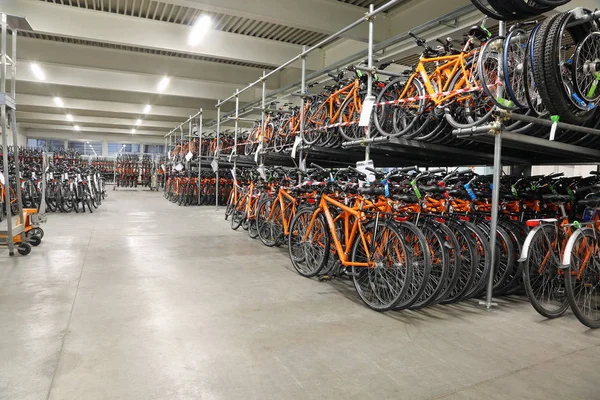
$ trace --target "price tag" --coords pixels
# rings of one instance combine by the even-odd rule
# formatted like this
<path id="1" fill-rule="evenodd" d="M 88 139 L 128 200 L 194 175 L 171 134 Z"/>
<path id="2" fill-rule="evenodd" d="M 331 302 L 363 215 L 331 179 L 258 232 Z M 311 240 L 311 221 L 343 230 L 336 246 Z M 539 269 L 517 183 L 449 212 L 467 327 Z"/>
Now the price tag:
<path id="1" fill-rule="evenodd" d="M 292 149 L 291 156 L 293 158 L 297 157 L 296 156 L 297 149 L 300 144 L 302 141 L 301 137 L 299 137 L 297 136 L 294 141 L 294 144 Z"/>
<path id="2" fill-rule="evenodd" d="M 213 170 L 213 172 L 217 172 L 218 171 L 218 167 L 219 167 L 217 159 L 216 158 L 211 162 L 211 166 Z"/>
<path id="3" fill-rule="evenodd" d="M 193 157 L 193 153 L 190 151 L 186 154 L 185 159 L 186 161 L 190 161 Z"/>
<path id="4" fill-rule="evenodd" d="M 553 122 L 550 133 L 550 137 L 549 139 L 550 141 L 554 141 L 555 139 L 555 135 L 558 127 L 559 117 L 558 115 L 554 115 L 550 117 Z"/>
<path id="5" fill-rule="evenodd" d="M 364 127 L 369 126 L 371 115 L 375 102 L 375 97 L 373 96 L 367 96 L 363 102 L 362 109 L 359 122 L 359 126 Z"/>
<path id="6" fill-rule="evenodd" d="M 356 169 L 366 174 L 367 176 L 367 182 L 373 182 L 377 179 L 374 173 L 365 169 L 368 167 L 372 169 L 374 169 L 374 165 L 372 160 L 368 161 L 357 162 L 356 165 Z"/>
<path id="7" fill-rule="evenodd" d="M 183 165 L 180 163 L 175 166 L 175 171 L 176 169 L 179 173 L 183 168 Z"/>
<path id="8" fill-rule="evenodd" d="M 4 176 L 2 172 L 0 172 L 0 182 L 3 186 L 5 184 L 5 180 Z"/>
<path id="9" fill-rule="evenodd" d="M 262 179 L 266 181 L 267 180 L 264 167 L 262 166 L 261 166 L 257 168 L 257 170 L 259 173 Z"/>
<path id="10" fill-rule="evenodd" d="M 256 162 L 258 162 L 258 157 L 262 149 L 262 142 L 258 147 L 255 153 L 254 160 Z"/>

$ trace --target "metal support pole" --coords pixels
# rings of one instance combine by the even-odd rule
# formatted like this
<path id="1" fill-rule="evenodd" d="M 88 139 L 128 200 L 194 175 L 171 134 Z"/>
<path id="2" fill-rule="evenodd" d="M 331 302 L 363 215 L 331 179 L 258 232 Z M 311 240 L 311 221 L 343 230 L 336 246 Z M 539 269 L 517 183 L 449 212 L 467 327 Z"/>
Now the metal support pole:
<path id="1" fill-rule="evenodd" d="M 235 112 L 234 135 L 234 150 L 233 148 L 234 156 L 234 167 L 233 165 L 234 171 L 234 188 L 237 184 L 237 150 L 238 128 L 239 106 L 239 91 L 240 90 L 236 89 L 235 100 Z"/>
<path id="2" fill-rule="evenodd" d="M 374 17 L 370 17 L 368 23 L 369 28 L 368 31 L 369 35 L 368 40 L 368 65 L 369 71 L 368 75 L 367 92 L 367 99 L 372 96 L 373 74 L 372 70 L 373 68 L 373 48 L 374 26 Z M 370 161 L 370 151 L 371 145 L 369 141 L 365 148 L 365 161 Z M 365 138 L 368 142 L 370 139 L 370 122 L 365 128 Z M 369 8 L 369 14 L 372 14 L 374 10 L 374 5 L 370 3 Z"/>
<path id="3" fill-rule="evenodd" d="M 260 144 L 257 150 L 259 153 L 259 165 L 263 167 L 263 156 L 265 144 L 265 135 L 264 135 L 266 128 L 265 124 L 266 120 L 266 115 L 265 111 L 266 107 L 266 81 L 265 76 L 267 72 L 263 71 L 262 90 L 262 98 L 261 123 L 260 140 Z"/>
<path id="4" fill-rule="evenodd" d="M 491 263 L 486 293 L 486 298 L 485 305 L 488 310 L 494 305 L 492 300 L 496 261 L 498 257 L 496 245 L 497 238 L 496 234 L 498 223 L 498 214 L 499 198 L 500 180 L 502 173 L 501 155 L 502 153 L 502 129 L 495 131 L 494 156 L 493 177 L 492 200 L 492 206 L 490 230 L 490 241 Z M 506 23 L 503 21 L 499 21 L 499 36 L 506 36 Z M 503 77 L 502 63 L 499 62 L 499 76 Z M 500 89 L 497 96 L 502 96 Z M 498 55 L 502 58 L 502 53 Z"/>
<path id="5" fill-rule="evenodd" d="M 300 144 L 301 146 L 299 154 L 299 160 L 303 160 L 303 148 L 304 140 L 305 118 L 305 106 L 306 84 L 306 54 L 301 59 L 301 86 L 300 90 L 301 94 L 300 99 L 300 136 L 301 140 Z M 302 53 L 305 53 L 306 49 L 305 44 L 302 48 Z M 301 183 L 301 175 L 299 172 L 298 183 Z M 299 162 L 300 170 L 304 166 Z"/>
<path id="6" fill-rule="evenodd" d="M 217 107 L 217 119 L 216 134 L 217 142 L 215 158 L 219 163 L 220 151 L 220 107 Z M 216 181 L 216 192 L 215 190 L 216 196 L 216 202 L 215 200 L 216 206 L 216 211 L 220 210 L 219 209 L 219 172 L 217 168 L 216 174 L 216 178 L 215 183 Z"/>
<path id="7" fill-rule="evenodd" d="M 200 205 L 201 194 L 202 188 L 202 131 L 203 119 L 203 115 L 201 112 L 199 116 L 198 133 L 199 140 L 198 161 L 198 205 Z"/>
<path id="8" fill-rule="evenodd" d="M 0 105 L 0 119 L 3 150 L 3 167 L 5 184 L 6 188 L 10 186 L 8 155 L 7 125 L 6 104 L 4 103 Z M 6 51 L 6 36 L 8 27 L 7 24 L 7 15 L 2 12 L 1 17 L 1 54 L 0 77 L 0 93 L 6 93 L 7 62 Z M 14 243 L 12 237 L 13 228 L 12 224 L 11 201 L 10 190 L 5 190 L 6 222 L 7 220 L 7 244 L 9 251 L 9 255 L 14 256 Z"/>

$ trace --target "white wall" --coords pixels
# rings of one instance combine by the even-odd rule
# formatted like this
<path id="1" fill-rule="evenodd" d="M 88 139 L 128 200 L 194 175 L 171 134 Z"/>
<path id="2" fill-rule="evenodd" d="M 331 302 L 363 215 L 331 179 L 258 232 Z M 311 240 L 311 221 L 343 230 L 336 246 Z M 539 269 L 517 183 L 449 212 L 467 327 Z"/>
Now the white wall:
<path id="1" fill-rule="evenodd" d="M 590 176 L 589 172 L 597 170 L 598 165 L 577 165 L 571 166 L 559 165 L 554 166 L 532 166 L 532 175 L 546 175 L 552 173 L 562 172 L 568 177 L 577 176 L 581 176 L 583 177 Z"/>

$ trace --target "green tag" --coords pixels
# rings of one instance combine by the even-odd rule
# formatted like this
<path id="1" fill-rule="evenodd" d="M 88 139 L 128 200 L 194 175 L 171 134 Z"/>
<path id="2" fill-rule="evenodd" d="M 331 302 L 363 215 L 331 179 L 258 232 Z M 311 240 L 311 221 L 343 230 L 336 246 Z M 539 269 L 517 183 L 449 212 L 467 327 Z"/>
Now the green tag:
<path id="1" fill-rule="evenodd" d="M 413 188 L 415 194 L 418 199 L 421 199 L 422 197 L 422 196 L 419 189 L 418 188 L 415 180 L 414 180 L 410 183 Z"/>
<path id="2" fill-rule="evenodd" d="M 554 123 L 558 123 L 560 120 L 560 116 L 558 115 L 552 115 L 550 118 Z"/>
<path id="3" fill-rule="evenodd" d="M 514 185 L 511 185 L 511 193 L 516 197 L 518 197 L 518 193 Z"/>
<path id="4" fill-rule="evenodd" d="M 535 183 L 532 183 L 530 187 L 531 190 L 535 191 L 537 188 L 537 187 Z"/>
<path id="5" fill-rule="evenodd" d="M 573 226 L 577 229 L 579 229 L 581 226 L 579 222 L 578 221 L 574 221 Z"/>
<path id="6" fill-rule="evenodd" d="M 362 77 L 363 74 L 362 71 L 357 69 L 356 72 L 358 77 Z"/>
<path id="7" fill-rule="evenodd" d="M 568 187 L 566 188 L 567 192 L 570 197 L 572 201 L 575 201 L 575 195 L 572 189 Z"/>
<path id="8" fill-rule="evenodd" d="M 589 90 L 587 96 L 588 98 L 592 98 L 594 95 L 596 91 L 598 84 L 600 80 L 600 72 L 596 74 L 596 78 Z"/>
<path id="9" fill-rule="evenodd" d="M 500 98 L 497 99 L 497 101 L 499 104 L 504 106 L 508 108 L 512 108 L 513 106 L 513 102 L 511 101 L 500 97 Z"/>
<path id="10" fill-rule="evenodd" d="M 492 34 L 485 26 L 483 22 L 480 26 L 480 28 L 484 30 L 487 34 L 489 39 L 491 36 L 492 38 Z"/>

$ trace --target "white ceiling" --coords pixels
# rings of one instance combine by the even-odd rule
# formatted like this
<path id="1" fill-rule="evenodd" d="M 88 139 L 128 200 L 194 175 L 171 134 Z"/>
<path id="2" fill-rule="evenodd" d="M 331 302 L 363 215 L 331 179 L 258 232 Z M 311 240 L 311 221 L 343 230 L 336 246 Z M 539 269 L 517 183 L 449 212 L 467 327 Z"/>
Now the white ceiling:
<path id="1" fill-rule="evenodd" d="M 215 103 L 258 78 L 265 71 L 271 70 L 298 54 L 301 44 L 312 45 L 365 15 L 369 1 L 363 0 L 24 0 L 1 0 L 0 11 L 26 17 L 35 32 L 21 32 L 18 40 L 17 119 L 21 128 L 43 132 L 69 132 L 76 123 L 85 132 L 104 134 L 129 134 L 138 118 L 144 119 L 136 135 L 162 136 L 174 126 L 202 107 L 206 119 L 216 118 Z M 406 23 L 401 17 L 404 10 L 419 9 L 424 1 L 437 4 L 439 0 L 404 0 L 385 17 L 378 19 L 375 40 L 384 40 Z M 212 16 L 213 28 L 198 46 L 188 46 L 187 37 L 195 20 L 204 14 Z M 362 24 L 332 45 L 332 49 L 346 43 L 363 45 L 367 38 L 366 24 Z M 297 64 L 268 80 L 267 89 L 272 90 L 298 78 Z M 311 54 L 306 61 L 310 70 L 322 69 L 330 60 L 326 55 L 328 48 Z M 47 76 L 42 83 L 28 65 L 33 62 L 37 63 Z M 157 84 L 164 75 L 170 77 L 170 83 L 164 93 L 157 93 Z M 259 91 L 246 91 L 241 97 L 242 104 L 259 97 Z M 451 10 L 465 3 L 469 0 L 451 0 Z M 53 100 L 56 95 L 63 99 L 64 107 L 58 107 Z M 153 105 L 150 113 L 144 116 L 143 109 L 146 104 Z M 429 7 L 428 18 L 434 18 L 439 13 Z M 227 103 L 222 110 L 231 111 L 234 103 Z M 74 122 L 66 121 L 67 112 L 73 115 Z M 377 7 L 387 0 L 373 0 Z"/>

